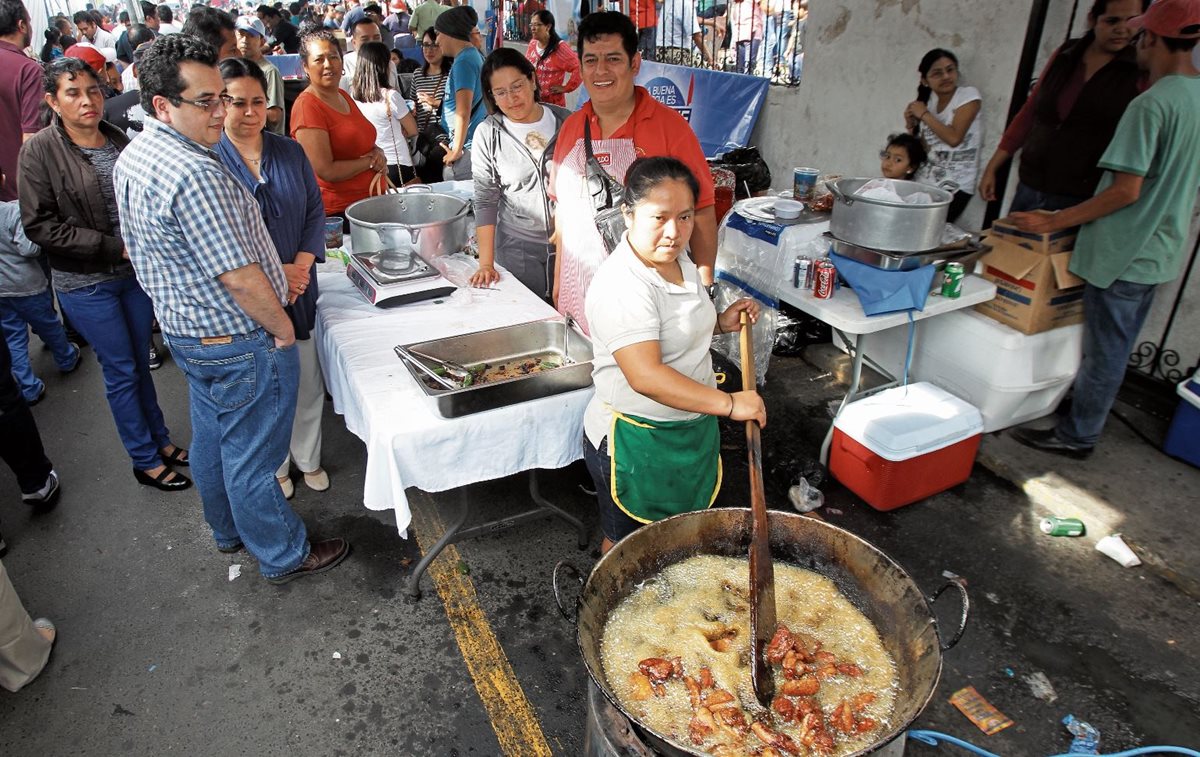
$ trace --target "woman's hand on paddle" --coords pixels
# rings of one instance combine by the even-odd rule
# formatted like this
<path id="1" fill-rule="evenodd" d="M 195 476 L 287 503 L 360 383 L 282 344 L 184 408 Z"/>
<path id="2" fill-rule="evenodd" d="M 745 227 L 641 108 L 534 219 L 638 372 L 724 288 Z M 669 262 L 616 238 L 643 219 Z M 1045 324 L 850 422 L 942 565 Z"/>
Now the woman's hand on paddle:
<path id="1" fill-rule="evenodd" d="M 730 333 L 740 330 L 740 313 L 746 312 L 752 324 L 756 323 L 760 313 L 760 307 L 757 301 L 750 298 L 743 298 L 734 302 L 723 312 L 718 317 L 718 328 L 721 333 Z"/>
<path id="2" fill-rule="evenodd" d="M 729 417 L 736 421 L 746 421 L 753 420 L 758 422 L 761 427 L 766 427 L 766 410 L 762 397 L 755 391 L 740 391 L 729 394 L 733 401 L 732 411 Z"/>

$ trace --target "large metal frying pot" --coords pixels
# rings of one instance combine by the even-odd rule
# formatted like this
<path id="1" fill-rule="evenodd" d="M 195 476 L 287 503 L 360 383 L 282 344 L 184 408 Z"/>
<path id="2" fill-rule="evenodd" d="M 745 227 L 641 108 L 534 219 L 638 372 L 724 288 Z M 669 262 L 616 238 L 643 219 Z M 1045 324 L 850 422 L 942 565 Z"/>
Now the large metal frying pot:
<path id="1" fill-rule="evenodd" d="M 886 648 L 896 662 L 899 683 L 895 709 L 888 728 L 880 732 L 874 745 L 855 754 L 873 753 L 894 741 L 918 717 L 931 698 L 941 675 L 942 652 L 957 643 L 967 623 L 968 599 L 962 583 L 948 583 L 928 600 L 905 571 L 877 548 L 844 529 L 799 514 L 771 511 L 769 515 L 771 557 L 830 577 L 848 599 L 874 623 Z M 683 514 L 647 525 L 622 540 L 594 566 L 576 603 L 577 641 L 588 672 L 608 700 L 638 726 L 645 739 L 664 755 L 700 755 L 688 744 L 645 727 L 619 703 L 608 684 L 601 660 L 601 639 L 610 612 L 642 582 L 657 575 L 664 567 L 701 553 L 746 558 L 750 544 L 750 509 L 717 508 Z M 960 625 L 948 642 L 944 643 L 930 605 L 950 585 L 960 589 L 963 605 Z M 567 564 L 561 562 L 555 570 L 555 594 L 559 595 L 558 574 Z"/>
<path id="2" fill-rule="evenodd" d="M 940 246 L 952 196 L 948 191 L 916 182 L 899 180 L 893 182 L 898 194 L 903 198 L 919 192 L 929 194 L 935 200 L 929 204 L 912 204 L 853 196 L 862 186 L 873 179 L 859 178 L 845 178 L 827 185 L 835 198 L 829 230 L 838 239 L 861 247 L 894 252 L 918 252 L 931 250 Z"/>
<path id="3" fill-rule="evenodd" d="M 452 195 L 429 191 L 427 187 L 421 186 L 358 201 L 347 208 L 345 214 L 349 221 L 352 249 L 357 253 L 385 250 L 414 250 L 427 262 L 439 256 L 453 254 L 467 243 L 473 223 L 470 202 Z"/>

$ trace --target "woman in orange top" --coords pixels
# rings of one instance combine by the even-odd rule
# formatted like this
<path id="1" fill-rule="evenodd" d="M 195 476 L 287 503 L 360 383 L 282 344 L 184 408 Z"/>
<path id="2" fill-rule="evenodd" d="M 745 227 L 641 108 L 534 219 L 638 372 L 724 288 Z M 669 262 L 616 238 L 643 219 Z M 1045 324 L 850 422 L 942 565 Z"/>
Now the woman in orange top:
<path id="1" fill-rule="evenodd" d="M 562 107 L 566 106 L 564 94 L 574 91 L 581 85 L 580 62 L 575 51 L 560 39 L 555 28 L 555 18 L 548 10 L 542 10 L 532 15 L 530 25 L 531 38 L 525 54 L 526 59 L 535 67 L 541 102 Z"/>
<path id="2" fill-rule="evenodd" d="M 340 48 L 331 31 L 321 30 L 303 36 L 299 52 L 309 85 L 295 101 L 290 121 L 292 135 L 300 144 L 314 169 L 327 215 L 341 214 L 351 204 L 367 197 L 373 176 L 387 171 L 386 157 L 376 145 L 376 129 L 362 114 L 351 98 L 339 88 L 343 68 Z"/>

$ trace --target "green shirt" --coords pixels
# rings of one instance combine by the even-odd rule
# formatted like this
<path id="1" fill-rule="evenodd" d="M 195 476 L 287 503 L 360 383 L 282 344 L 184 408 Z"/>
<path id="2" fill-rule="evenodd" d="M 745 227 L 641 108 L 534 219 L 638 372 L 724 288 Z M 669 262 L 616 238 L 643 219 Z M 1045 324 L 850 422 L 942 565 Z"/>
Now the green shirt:
<path id="1" fill-rule="evenodd" d="M 410 28 L 419 45 L 423 40 L 423 36 L 426 29 L 433 27 L 437 17 L 449 9 L 434 0 L 428 0 L 419 6 L 412 12 L 410 20 Z"/>
<path id="2" fill-rule="evenodd" d="M 1168 282 L 1178 277 L 1200 182 L 1200 76 L 1168 75 L 1132 101 L 1118 124 L 1114 137 L 1098 163 L 1106 172 L 1097 190 L 1097 194 L 1113 184 L 1113 171 L 1145 177 L 1137 202 L 1083 226 L 1078 236 L 1069 270 L 1098 288 L 1108 288 L 1116 280 L 1150 285 Z"/>
<path id="3" fill-rule="evenodd" d="M 267 83 L 266 97 L 268 109 L 278 107 L 286 114 L 283 80 L 278 68 L 264 57 L 261 61 L 256 62 L 264 73 Z M 283 116 L 276 127 L 266 126 L 267 130 L 286 137 L 286 115 Z"/>

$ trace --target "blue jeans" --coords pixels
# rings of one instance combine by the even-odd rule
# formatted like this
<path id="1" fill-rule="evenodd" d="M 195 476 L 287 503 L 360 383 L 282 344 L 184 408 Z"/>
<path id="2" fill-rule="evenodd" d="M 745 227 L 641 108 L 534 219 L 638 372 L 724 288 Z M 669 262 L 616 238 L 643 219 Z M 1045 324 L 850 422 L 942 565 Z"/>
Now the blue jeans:
<path id="1" fill-rule="evenodd" d="M 219 547 L 235 547 L 240 541 L 258 561 L 263 576 L 276 577 L 297 568 L 310 552 L 306 526 L 285 499 L 275 476 L 276 467 L 287 457 L 299 381 L 299 360 L 296 348 L 276 349 L 273 338 L 262 329 L 234 337 L 225 344 L 203 344 L 201 338 L 163 335 L 188 383 L 193 436 L 190 450 L 191 470 L 202 499 L 204 514 Z"/>
<path id="2" fill-rule="evenodd" d="M 772 14 L 767 17 L 763 55 L 764 66 L 763 75 L 772 76 L 778 73 L 782 74 L 787 67 L 780 65 L 791 37 L 792 29 L 790 25 L 794 18 L 794 11 L 788 9 L 779 14 Z"/>
<path id="3" fill-rule="evenodd" d="M 54 308 L 51 292 L 48 288 L 43 292 L 31 295 L 12 297 L 0 297 L 0 326 L 12 356 L 12 372 L 26 401 L 34 401 L 43 389 L 43 382 L 34 374 L 29 358 L 29 326 L 49 348 L 60 370 L 69 370 L 75 363 L 78 349 L 68 342 L 64 328 Z"/>
<path id="4" fill-rule="evenodd" d="M 152 302 L 132 276 L 58 293 L 60 305 L 75 327 L 92 346 L 101 365 L 108 401 L 120 438 L 136 469 L 149 470 L 163 464 L 159 451 L 172 443 L 159 405 L 148 361 L 148 352 L 152 333 L 153 313 Z"/>
<path id="5" fill-rule="evenodd" d="M 642 60 L 652 62 L 656 61 L 656 36 L 657 26 L 653 27 L 646 27 L 638 29 L 638 49 L 642 56 Z"/>
<path id="6" fill-rule="evenodd" d="M 1073 386 L 1073 398 L 1069 414 L 1059 422 L 1055 433 L 1063 440 L 1086 446 L 1093 446 L 1099 437 L 1123 380 L 1129 359 L 1152 302 L 1156 286 L 1118 280 L 1105 290 L 1086 283 L 1084 294 L 1083 360 Z"/>
<path id="7" fill-rule="evenodd" d="M 1041 209 L 1052 211 L 1062 210 L 1079 204 L 1090 198 L 1077 196 L 1048 193 L 1035 190 L 1019 181 L 1010 208 L 1010 212 L 1021 212 Z"/>
<path id="8" fill-rule="evenodd" d="M 759 49 L 762 43 L 761 39 L 756 38 L 749 41 L 737 42 L 737 72 L 747 74 L 755 74 L 762 73 L 758 71 L 757 61 Z"/>
<path id="9" fill-rule="evenodd" d="M 644 525 L 633 519 L 620 509 L 613 499 L 611 488 L 611 458 L 608 453 L 607 438 L 602 441 L 598 449 L 593 446 L 585 434 L 582 439 L 585 464 L 591 476 L 596 490 L 601 528 L 603 535 L 611 541 L 615 543 Z"/>

